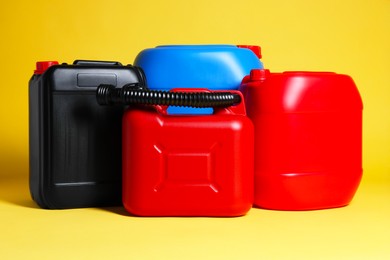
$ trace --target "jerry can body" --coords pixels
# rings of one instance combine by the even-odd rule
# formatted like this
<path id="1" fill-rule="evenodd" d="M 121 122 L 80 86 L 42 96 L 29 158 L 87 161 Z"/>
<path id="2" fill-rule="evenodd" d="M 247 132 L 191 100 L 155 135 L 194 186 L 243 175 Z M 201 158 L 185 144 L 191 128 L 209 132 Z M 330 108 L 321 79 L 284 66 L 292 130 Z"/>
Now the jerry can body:
<path id="1" fill-rule="evenodd" d="M 256 46 L 243 46 L 239 47 L 234 45 L 165 45 L 147 49 L 140 52 L 135 59 L 134 65 L 141 67 L 143 69 L 148 80 L 148 85 L 150 89 L 163 90 L 169 90 L 173 88 L 206 88 L 212 90 L 237 90 L 244 76 L 248 74 L 252 69 L 263 68 L 262 62 L 260 61 L 261 55 L 260 47 Z M 168 111 L 171 113 L 184 114 L 188 113 L 197 114 L 212 113 L 212 109 L 195 109 L 179 107 L 170 107 Z"/>
<path id="2" fill-rule="evenodd" d="M 266 70 L 253 70 L 250 75 L 244 78 L 243 83 L 240 89 L 243 93 L 247 108 L 248 116 L 252 119 L 255 129 L 255 195 L 254 204 L 261 208 L 285 210 L 305 210 L 329 208 L 344 206 L 350 203 L 359 185 L 362 175 L 362 114 L 363 104 L 358 91 L 353 81 L 349 76 L 340 74 L 323 72 L 296 72 L 270 73 Z"/>
<path id="3" fill-rule="evenodd" d="M 127 211 L 135 215 L 144 216 L 236 216 L 244 215 L 252 206 L 253 202 L 253 126 L 251 122 L 245 115 L 245 108 L 242 102 L 240 105 L 215 110 L 213 115 L 171 115 L 167 113 L 167 107 L 158 106 L 135 108 L 129 108 L 125 113 L 123 119 L 123 203 Z"/>
<path id="4" fill-rule="evenodd" d="M 144 79 L 139 69 L 132 66 L 122 66 L 119 62 L 85 61 L 78 60 L 71 64 L 58 64 L 58 62 L 37 62 L 37 68 L 29 83 L 29 185 L 32 198 L 42 208 L 56 209 L 121 205 L 121 126 L 123 111 L 122 107 L 102 107 L 97 104 L 95 94 L 97 87 L 101 84 L 111 84 L 116 87 L 129 83 L 143 83 Z"/>

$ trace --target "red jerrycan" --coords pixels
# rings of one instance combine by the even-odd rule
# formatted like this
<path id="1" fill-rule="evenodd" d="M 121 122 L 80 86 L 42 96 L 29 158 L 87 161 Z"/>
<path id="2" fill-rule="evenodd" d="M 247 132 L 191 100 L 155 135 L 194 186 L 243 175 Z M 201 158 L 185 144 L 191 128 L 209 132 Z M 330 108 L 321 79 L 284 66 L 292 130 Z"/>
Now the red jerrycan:
<path id="1" fill-rule="evenodd" d="M 255 193 L 254 204 L 262 208 L 282 210 L 308 210 L 330 208 L 344 206 L 350 203 L 359 185 L 362 175 L 362 114 L 363 104 L 358 91 L 350 76 L 328 72 L 295 72 L 271 73 L 267 70 L 252 70 L 250 75 L 245 77 L 240 88 L 245 98 L 248 115 L 252 120 L 255 128 Z"/>
<path id="2" fill-rule="evenodd" d="M 254 173 L 253 152 L 254 154 L 253 125 L 250 119 L 246 115 L 244 101 L 237 105 L 224 108 L 214 108 L 214 113 L 209 115 L 171 115 L 167 113 L 167 106 L 146 106 L 130 107 L 125 111 L 123 119 L 123 203 L 126 210 L 135 215 L 142 216 L 219 216 L 228 217 L 244 215 L 253 206 Z M 211 92 L 206 90 L 194 89 L 179 89 L 186 92 L 199 91 Z M 240 95 L 239 91 L 230 91 Z"/>

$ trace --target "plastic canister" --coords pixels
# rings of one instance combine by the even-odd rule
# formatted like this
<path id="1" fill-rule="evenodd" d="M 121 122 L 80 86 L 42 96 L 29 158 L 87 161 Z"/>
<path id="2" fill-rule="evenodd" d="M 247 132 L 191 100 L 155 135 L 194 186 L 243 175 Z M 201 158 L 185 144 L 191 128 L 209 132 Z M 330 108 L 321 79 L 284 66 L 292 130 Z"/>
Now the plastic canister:
<path id="1" fill-rule="evenodd" d="M 104 84 L 110 84 L 114 88 L 128 84 L 134 84 L 145 85 L 145 79 L 141 69 L 130 65 L 122 66 L 119 62 L 109 61 L 76 60 L 73 64 L 59 63 L 55 61 L 37 62 L 34 74 L 29 82 L 29 185 L 32 198 L 41 208 L 57 209 L 121 205 L 121 121 L 123 113 L 123 108 L 116 106 L 102 108 L 97 104 L 95 94 L 99 85 Z"/>
<path id="2" fill-rule="evenodd" d="M 260 60 L 261 56 L 261 50 L 259 46 L 243 45 L 163 45 L 141 51 L 137 56 L 133 64 L 143 69 L 148 80 L 148 87 L 153 90 L 169 90 L 173 88 L 204 88 L 212 90 L 237 90 L 244 76 L 250 73 L 250 69 L 260 69 L 264 67 Z M 187 113 L 196 114 L 212 113 L 212 109 L 200 109 L 177 107 L 170 107 L 168 113 L 183 114 Z"/>
<path id="3" fill-rule="evenodd" d="M 255 130 L 255 205 L 262 208 L 284 210 L 305 210 L 329 208 L 344 206 L 350 203 L 359 185 L 362 175 L 362 114 L 363 104 L 357 88 L 350 76 L 328 72 L 295 72 L 271 73 L 267 70 L 252 70 L 250 76 L 245 77 L 240 88 L 244 96 L 248 113 L 254 124 Z"/>
<path id="4" fill-rule="evenodd" d="M 123 203 L 126 210 L 135 215 L 144 216 L 214 216 L 227 217 L 244 215 L 253 206 L 253 148 L 253 125 L 250 119 L 245 115 L 245 106 L 242 101 L 239 105 L 223 108 L 215 108 L 213 115 L 168 115 L 166 106 L 130 107 L 126 110 L 123 119 L 122 143 L 123 173 Z M 188 92 L 190 89 L 180 89 Z"/>

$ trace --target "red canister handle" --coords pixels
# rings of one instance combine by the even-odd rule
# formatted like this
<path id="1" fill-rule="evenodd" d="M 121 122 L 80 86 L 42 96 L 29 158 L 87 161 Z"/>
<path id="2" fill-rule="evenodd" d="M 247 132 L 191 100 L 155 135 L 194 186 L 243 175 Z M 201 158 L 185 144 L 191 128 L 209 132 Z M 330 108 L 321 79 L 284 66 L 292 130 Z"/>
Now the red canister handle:
<path id="1" fill-rule="evenodd" d="M 216 115 L 228 114 L 229 115 L 241 115 L 246 116 L 246 110 L 243 96 L 241 92 L 236 90 L 211 90 L 203 88 L 174 88 L 169 91 L 174 92 L 202 92 L 206 93 L 227 92 L 233 93 L 239 95 L 241 99 L 241 102 L 235 105 L 227 107 L 214 107 L 213 110 L 214 110 L 213 114 Z M 157 112 L 163 115 L 169 115 L 167 111 L 167 110 L 169 106 L 161 105 L 154 105 L 155 109 L 156 107 Z"/>

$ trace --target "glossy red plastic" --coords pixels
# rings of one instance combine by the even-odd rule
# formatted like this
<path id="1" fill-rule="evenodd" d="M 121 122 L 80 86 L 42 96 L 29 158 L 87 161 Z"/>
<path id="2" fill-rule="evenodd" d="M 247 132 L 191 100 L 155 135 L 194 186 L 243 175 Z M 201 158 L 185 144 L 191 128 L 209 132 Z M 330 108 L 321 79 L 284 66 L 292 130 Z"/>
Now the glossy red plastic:
<path id="1" fill-rule="evenodd" d="M 237 45 L 237 47 L 241 48 L 245 48 L 250 50 L 260 59 L 262 58 L 261 47 L 256 45 Z"/>
<path id="2" fill-rule="evenodd" d="M 253 124 L 245 113 L 245 106 L 242 101 L 239 105 L 221 109 L 214 109 L 214 114 L 208 115 L 167 115 L 167 107 L 155 106 L 130 108 L 124 113 L 123 122 L 123 201 L 126 210 L 135 215 L 144 216 L 209 216 L 230 217 L 244 215 L 253 206 L 254 173 L 253 152 Z M 197 89 L 185 90 L 188 91 L 200 91 Z M 231 91 L 240 94 L 238 91 Z"/>
<path id="3" fill-rule="evenodd" d="M 43 74 L 48 68 L 52 66 L 60 64 L 57 62 L 59 61 L 44 61 L 40 62 L 36 62 L 36 69 L 34 70 L 34 74 L 37 75 Z"/>
<path id="4" fill-rule="evenodd" d="M 240 88 L 244 96 L 247 108 L 248 116 L 252 119 L 255 129 L 255 195 L 254 204 L 262 208 L 282 210 L 306 210 L 330 208 L 344 206 L 350 203 L 359 185 L 362 175 L 362 114 L 363 104 L 356 86 L 350 76 L 328 72 L 295 72 L 271 73 L 267 70 L 252 70 L 251 75 L 246 76 Z"/>

